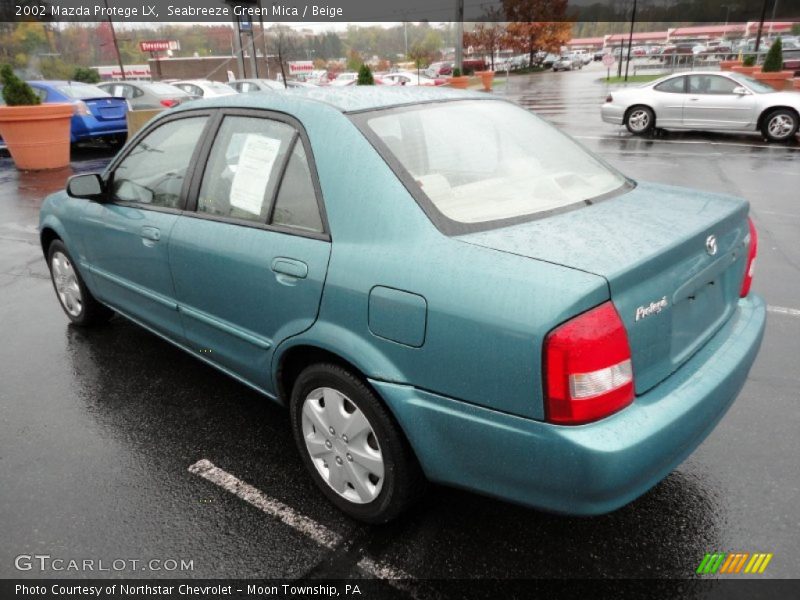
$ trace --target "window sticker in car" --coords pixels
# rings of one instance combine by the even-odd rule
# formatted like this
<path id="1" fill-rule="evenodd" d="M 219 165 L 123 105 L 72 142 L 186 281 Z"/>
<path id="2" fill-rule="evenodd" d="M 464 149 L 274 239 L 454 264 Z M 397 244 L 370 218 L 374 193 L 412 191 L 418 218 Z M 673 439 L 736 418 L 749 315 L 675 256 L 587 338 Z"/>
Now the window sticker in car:
<path id="1" fill-rule="evenodd" d="M 277 139 L 256 135 L 248 135 L 242 147 L 231 188 L 230 197 L 230 205 L 255 215 L 260 214 L 264 197 L 272 170 L 280 149 L 281 141 Z"/>

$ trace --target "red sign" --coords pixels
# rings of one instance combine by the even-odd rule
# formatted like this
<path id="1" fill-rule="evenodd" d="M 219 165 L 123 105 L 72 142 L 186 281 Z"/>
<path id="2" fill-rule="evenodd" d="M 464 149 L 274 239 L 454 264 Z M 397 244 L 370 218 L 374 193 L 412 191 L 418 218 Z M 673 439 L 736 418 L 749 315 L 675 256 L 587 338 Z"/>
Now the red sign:
<path id="1" fill-rule="evenodd" d="M 151 40 L 147 41 L 140 41 L 139 45 L 141 52 L 155 52 L 173 50 L 179 50 L 180 46 L 179 42 L 175 40 Z"/>
<path id="2" fill-rule="evenodd" d="M 615 62 L 615 57 L 611 54 L 605 54 L 602 58 L 602 62 L 604 66 L 611 67 Z"/>

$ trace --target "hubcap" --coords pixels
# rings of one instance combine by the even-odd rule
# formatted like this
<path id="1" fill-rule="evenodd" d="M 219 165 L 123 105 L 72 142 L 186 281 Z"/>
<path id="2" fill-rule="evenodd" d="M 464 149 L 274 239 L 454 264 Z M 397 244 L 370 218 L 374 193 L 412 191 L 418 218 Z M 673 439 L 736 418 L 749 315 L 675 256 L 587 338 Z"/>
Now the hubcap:
<path id="1" fill-rule="evenodd" d="M 771 135 L 776 138 L 783 138 L 790 135 L 794 127 L 794 121 L 787 115 L 777 115 L 771 119 L 768 125 L 768 129 Z"/>
<path id="2" fill-rule="evenodd" d="M 646 111 L 642 110 L 637 110 L 630 114 L 629 121 L 630 125 L 633 130 L 638 131 L 642 131 L 646 129 L 649 123 L 649 115 Z"/>
<path id="3" fill-rule="evenodd" d="M 82 297 L 75 270 L 67 256 L 60 252 L 55 252 L 52 258 L 51 265 L 51 273 L 57 292 L 58 297 L 60 302 L 70 316 L 77 317 L 81 314 L 83 306 Z"/>
<path id="4" fill-rule="evenodd" d="M 364 504 L 371 502 L 380 494 L 384 479 L 384 464 L 381 450 L 373 428 L 362 411 L 342 393 L 332 388 L 322 387 L 314 390 L 306 397 L 302 409 L 302 429 L 307 451 L 319 474 L 338 495 L 353 503 Z"/>

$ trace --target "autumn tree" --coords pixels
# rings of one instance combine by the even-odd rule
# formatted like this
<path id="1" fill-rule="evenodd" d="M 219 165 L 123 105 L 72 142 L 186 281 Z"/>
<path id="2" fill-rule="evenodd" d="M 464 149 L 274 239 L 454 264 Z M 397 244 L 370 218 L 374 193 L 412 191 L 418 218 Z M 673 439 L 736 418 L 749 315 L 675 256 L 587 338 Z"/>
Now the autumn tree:
<path id="1" fill-rule="evenodd" d="M 567 0 L 503 0 L 505 16 L 509 23 L 506 29 L 507 36 L 505 42 L 517 51 L 526 53 L 529 57 L 529 66 L 533 66 L 535 53 L 539 51 L 557 52 L 561 46 L 571 38 L 572 22 L 567 20 Z"/>
<path id="2" fill-rule="evenodd" d="M 473 48 L 490 57 L 490 68 L 494 71 L 494 63 L 496 54 L 504 44 L 506 33 L 505 27 L 501 24 L 493 20 L 494 21 L 477 23 L 472 30 L 468 32 L 464 32 L 464 46 Z M 493 16 L 489 14 L 489 19 Z"/>

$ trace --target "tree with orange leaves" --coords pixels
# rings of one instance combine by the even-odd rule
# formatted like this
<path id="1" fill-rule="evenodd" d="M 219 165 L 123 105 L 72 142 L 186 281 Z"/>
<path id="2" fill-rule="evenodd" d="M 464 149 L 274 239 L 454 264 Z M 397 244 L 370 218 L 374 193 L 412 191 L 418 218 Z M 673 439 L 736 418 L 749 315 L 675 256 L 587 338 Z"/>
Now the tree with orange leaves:
<path id="1" fill-rule="evenodd" d="M 571 38 L 572 23 L 567 20 L 567 0 L 502 0 L 506 18 L 509 22 L 506 28 L 506 43 L 517 51 L 527 53 L 529 57 L 529 66 L 533 67 L 534 55 L 539 51 L 558 52 L 561 46 Z"/>
<path id="2" fill-rule="evenodd" d="M 472 47 L 490 57 L 490 69 L 494 70 L 495 55 L 505 44 L 506 31 L 504 26 L 500 22 L 503 12 L 493 7 L 487 10 L 485 16 L 486 22 L 478 22 L 471 31 L 465 31 L 463 38 L 465 47 Z"/>

